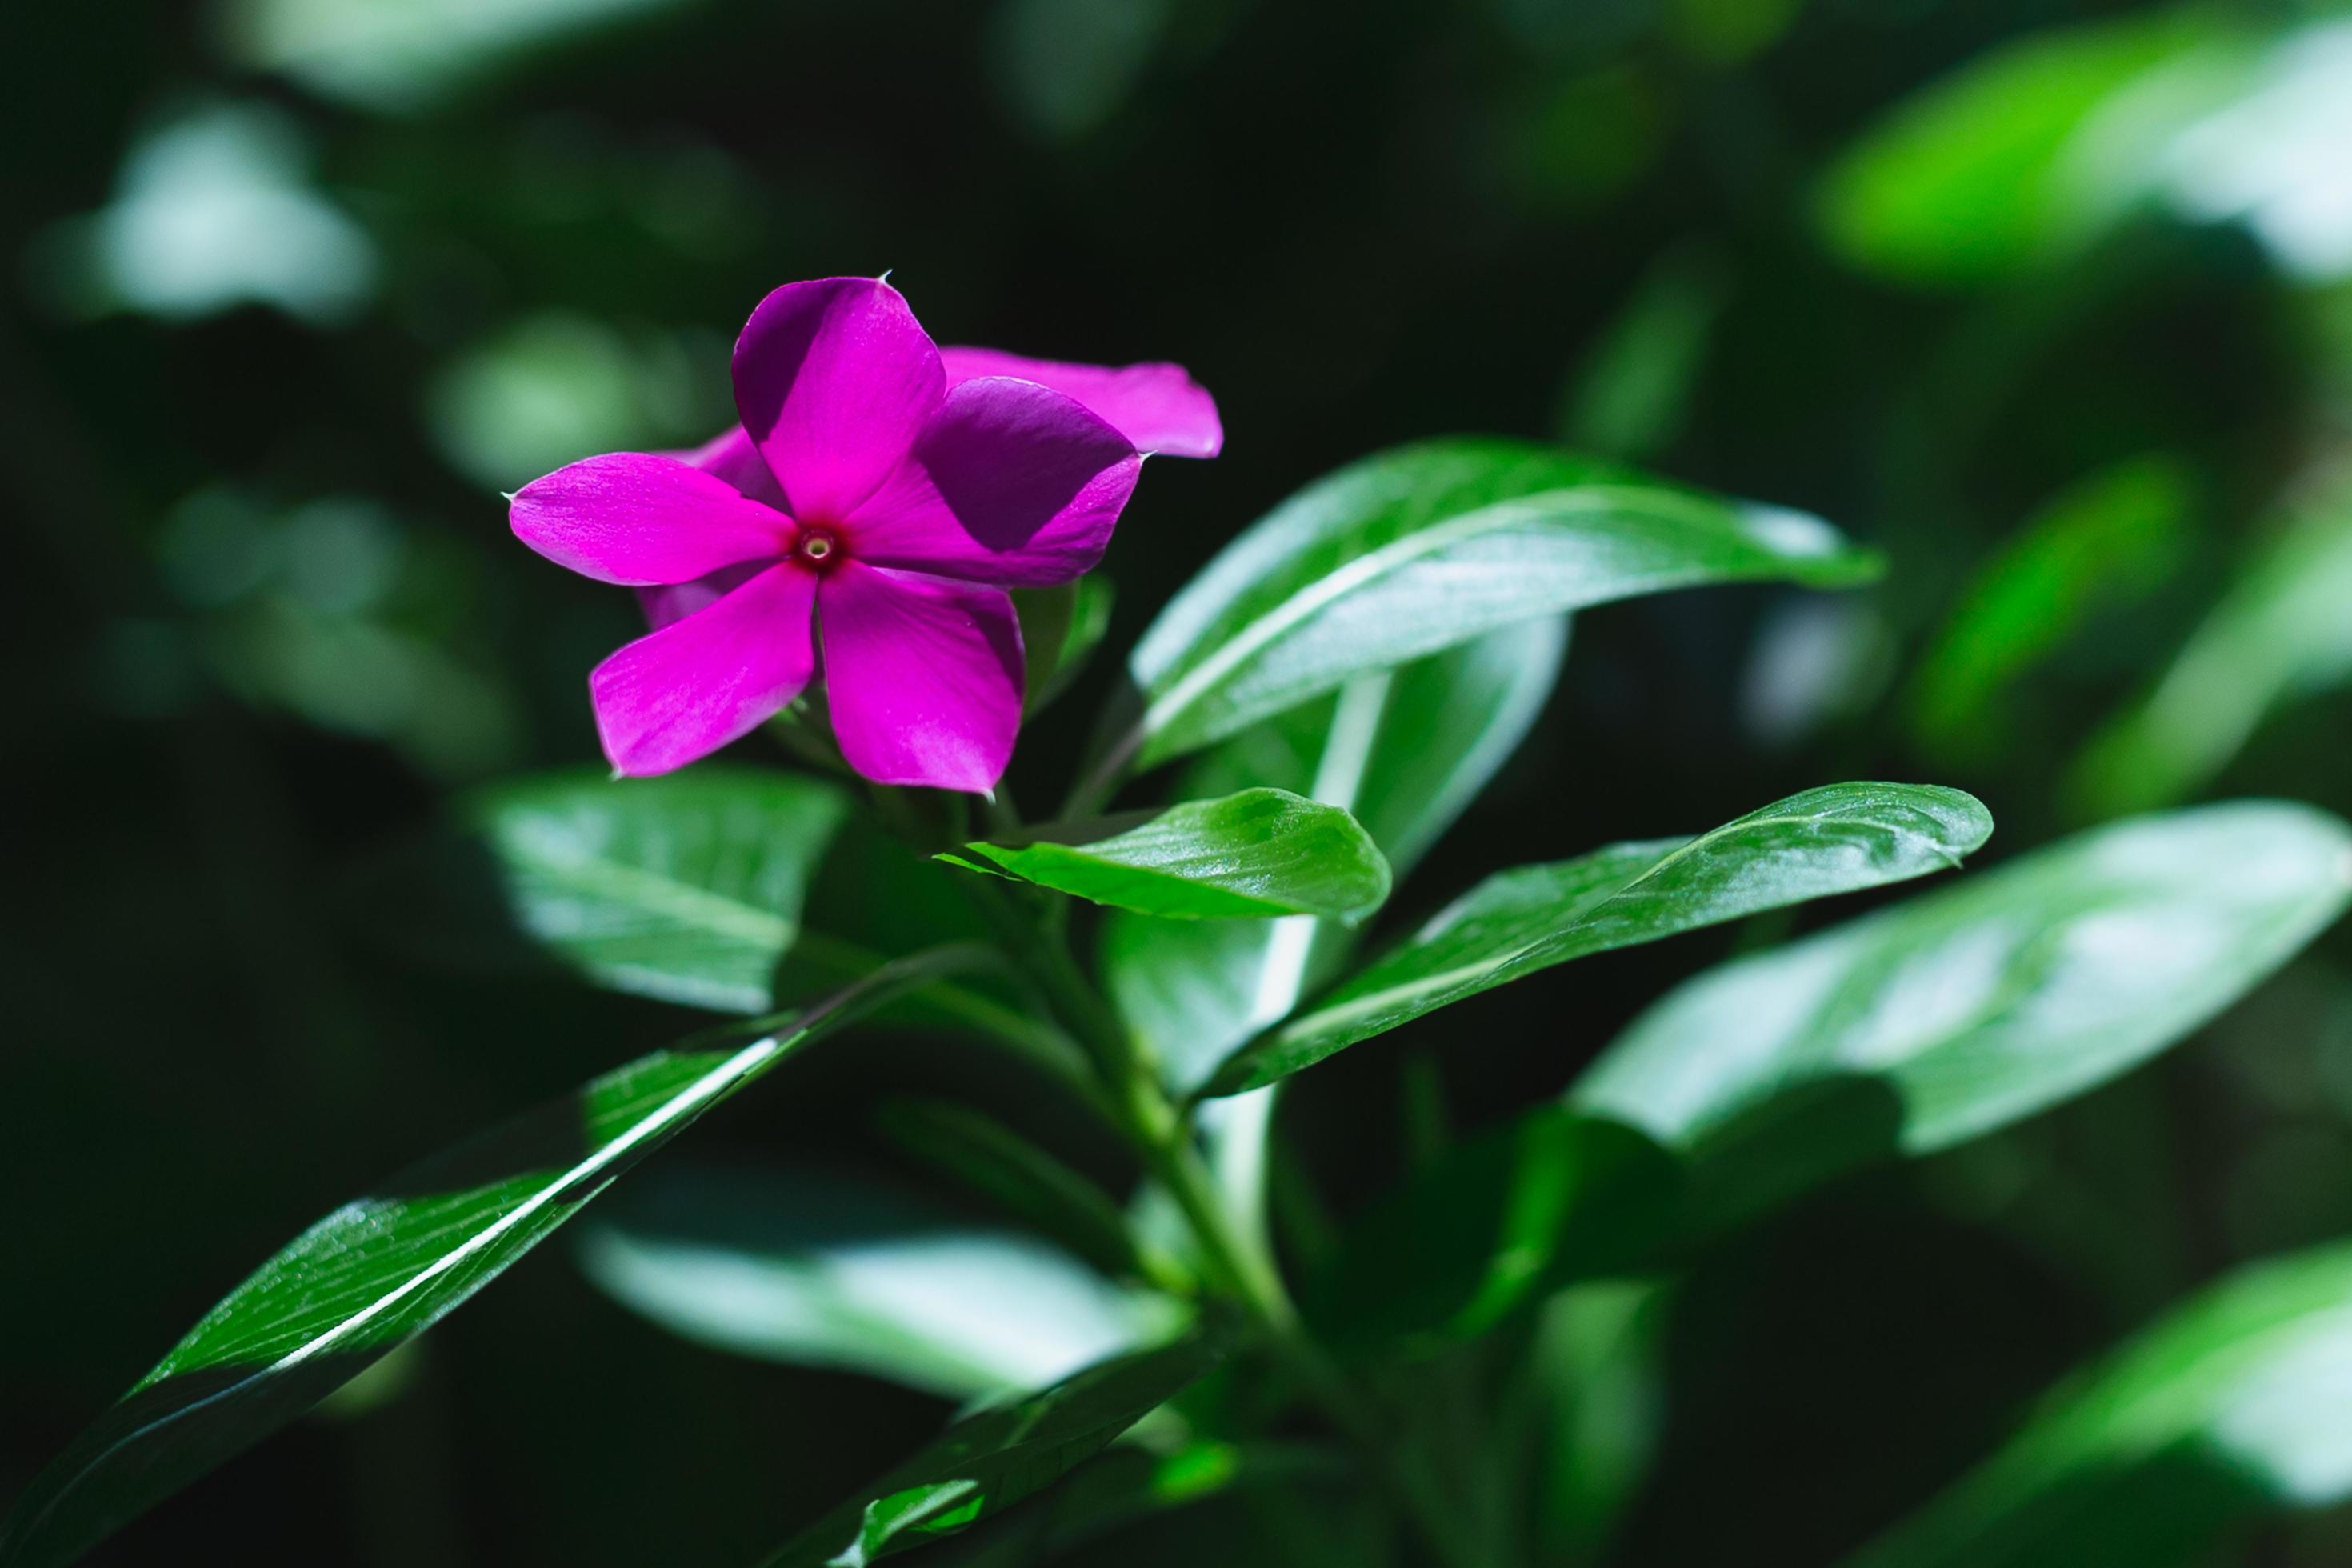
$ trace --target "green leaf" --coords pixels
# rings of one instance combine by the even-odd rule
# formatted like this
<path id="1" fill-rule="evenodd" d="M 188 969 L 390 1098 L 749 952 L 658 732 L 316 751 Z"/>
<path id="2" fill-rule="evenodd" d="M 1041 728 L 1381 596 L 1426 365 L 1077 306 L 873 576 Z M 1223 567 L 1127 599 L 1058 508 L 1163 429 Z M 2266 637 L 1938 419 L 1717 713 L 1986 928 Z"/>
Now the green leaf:
<path id="1" fill-rule="evenodd" d="M 1355 1221 L 1308 1298 L 1308 1310 L 1319 1331 L 1353 1353 L 1374 1349 L 1424 1355 L 1486 1331 L 1545 1283 L 1597 1276 L 1643 1259 L 1674 1218 L 1681 1183 L 1676 1162 L 1647 1136 L 1622 1125 L 1550 1105 L 1455 1146 Z"/>
<path id="2" fill-rule="evenodd" d="M 813 930 L 804 928 L 776 973 L 776 990 L 785 997 L 820 994 L 856 980 L 897 955 L 963 942 L 994 942 L 998 936 L 980 916 L 960 884 L 962 875 L 917 852 L 859 813 L 846 821 L 818 869 L 807 900 Z M 965 1032 L 1007 1047 L 1049 1073 L 1083 1078 L 1091 1072 L 1079 1048 L 1045 1018 L 1031 994 L 1011 974 L 990 972 L 932 984 L 900 998 L 875 1015 L 877 1024 Z"/>
<path id="3" fill-rule="evenodd" d="M 724 1012 L 758 1013 L 773 1006 L 772 972 L 798 933 L 804 890 L 847 810 L 845 798 L 830 785 L 799 775 L 710 767 L 642 781 L 562 774 L 489 790 L 464 807 L 463 820 L 485 855 L 481 868 L 513 928 L 584 979 L 607 988 Z"/>
<path id="4" fill-rule="evenodd" d="M 2063 841 L 1990 873 L 1797 943 L 1721 967 L 1684 984 L 1633 1023 L 1571 1092 L 1573 1107 L 1639 1126 L 1693 1163 L 1708 1207 L 1733 1218 L 1880 1154 L 1935 1151 L 2024 1117 L 2119 1074 L 2189 1033 L 2276 969 L 2340 915 L 2352 893 L 2352 829 L 2330 815 L 2293 804 L 2248 801 L 2128 821 Z"/>
<path id="5" fill-rule="evenodd" d="M 2212 109 L 2156 151 L 2158 182 L 2171 210 L 2189 222 L 2239 222 L 2267 252 L 2277 269 L 2298 283 L 2325 284 L 2352 279 L 2352 229 L 2338 187 L 2347 140 L 2341 93 L 2347 49 L 2352 49 L 2352 22 L 2333 4 L 2301 7 L 2306 25 L 2280 31 L 2259 48 L 2251 42 L 2224 45 L 2196 63 Z"/>
<path id="6" fill-rule="evenodd" d="M 1261 784 L 1287 789 L 1353 812 L 1402 879 L 1463 811 L 1518 745 L 1551 693 L 1568 643 L 1565 619 L 1550 617 L 1516 624 L 1400 668 L 1357 678 L 1342 689 L 1261 723 L 1203 752 L 1180 780 L 1179 795 L 1206 798 Z M 1309 987 L 1328 977 L 1353 942 L 1349 927 L 1309 917 L 1181 923 L 1114 911 L 1104 922 L 1100 952 L 1105 984 L 1176 1091 L 1190 1094 L 1234 1047 L 1288 1014 Z"/>
<path id="7" fill-rule="evenodd" d="M 1887 277 L 1934 285 L 1990 281 L 2077 250 L 2150 192 L 2167 145 L 2242 78 L 2238 30 L 2210 11 L 2181 10 L 2134 15 L 2031 36 L 1990 53 L 1909 100 L 1853 147 L 1826 179 L 1819 216 L 1830 243 L 1853 264 Z"/>
<path id="8" fill-rule="evenodd" d="M 1910 697 L 1915 728 L 1938 755 L 1982 762 L 2013 752 L 2021 741 L 2011 692 L 2021 678 L 2084 630 L 2096 615 L 2126 607 L 2164 584 L 2181 564 L 2195 488 L 2184 464 L 2161 456 L 2137 458 L 2105 468 L 2071 487 L 2037 514 L 1980 569 L 1919 667 Z"/>
<path id="9" fill-rule="evenodd" d="M 1245 1493 L 1253 1505 L 1252 1521 L 1263 1521 L 1262 1504 L 1290 1489 L 1304 1493 L 1292 1506 L 1313 1513 L 1312 1525 L 1319 1546 L 1330 1548 L 1333 1519 L 1328 1492 L 1358 1473 L 1345 1450 L 1266 1440 L 1235 1443 L 1202 1437 L 1167 1451 L 1147 1451 L 1140 1444 L 1115 1446 L 1082 1466 L 1031 1512 L 977 1528 L 958 1541 L 935 1549 L 929 1561 L 956 1568 L 1034 1568 L 1042 1563 L 1100 1560 L 1070 1555 L 1115 1531 L 1126 1531 L 1142 1521 Z M 1285 1568 L 1301 1568 L 1297 1559 L 1281 1554 L 1279 1536 L 1261 1527 L 1253 1532 L 1265 1537 L 1237 1563 L 1281 1563 Z M 1319 1563 L 1388 1563 L 1387 1555 L 1324 1550 L 1309 1561 Z"/>
<path id="10" fill-rule="evenodd" d="M 0 1563 L 14 1568 L 64 1563 L 160 1500 L 289 1421 L 456 1308 L 597 1195 L 622 1173 L 791 1053 L 915 984 L 987 958 L 983 950 L 945 950 L 892 966 L 747 1045 L 656 1053 L 594 1079 L 580 1089 L 397 1176 L 319 1221 L 226 1297 L 154 1369 L 32 1483 L 0 1530 Z"/>
<path id="11" fill-rule="evenodd" d="M 2221 772 L 2273 711 L 2300 697 L 2352 682 L 2352 485 L 2339 484 L 2305 501 L 2282 532 L 2255 556 L 2145 699 L 2094 740 L 2076 768 L 2072 792 L 2090 808 L 2102 813 L 2168 805 L 2191 794 Z"/>
<path id="12" fill-rule="evenodd" d="M 897 1101 L 883 1108 L 883 1128 L 904 1148 L 973 1186 L 1109 1274 L 1129 1276 L 1144 1273 L 1135 1239 L 1120 1209 L 1094 1182 L 997 1121 L 971 1108 L 943 1100 Z"/>
<path id="13" fill-rule="evenodd" d="M 675 1333 L 717 1349 L 767 1360 L 860 1372 L 961 1401 L 1037 1386 L 1177 1329 L 1181 1312 L 1171 1300 L 1116 1285 L 1067 1252 L 1029 1234 L 972 1223 L 931 1202 L 814 1170 L 740 1172 L 709 1170 L 659 1173 L 634 1184 L 584 1231 L 577 1251 L 585 1273 L 610 1296 Z"/>
<path id="14" fill-rule="evenodd" d="M 1538 1309 L 1523 1374 L 1514 1379 L 1508 1399 L 1526 1408 L 1536 1433 L 1520 1452 L 1505 1452 L 1497 1459 L 1530 1461 L 1535 1535 L 1548 1563 L 1573 1565 L 1601 1561 L 1622 1516 L 1638 1497 L 1662 1444 L 1665 1419 L 1665 1332 L 1669 1291 L 1653 1279 L 1612 1279 L 1586 1282 L 1555 1292 Z"/>
<path id="15" fill-rule="evenodd" d="M 380 866 L 364 889 L 366 909 L 399 942 L 463 966 L 529 970 L 551 964 L 593 985 L 722 1012 L 751 1014 L 840 988 L 908 952 L 992 935 L 943 871 L 848 812 L 845 796 L 828 784 L 799 775 L 707 765 L 662 778 L 615 782 L 600 775 L 564 773 L 489 790 L 473 798 L 421 848 Z M 1059 1072 L 1077 1061 L 1076 1047 L 1028 1009 L 1021 994 L 998 976 L 937 984 L 892 1004 L 890 1021 L 980 1033 Z M 813 909 L 825 929 L 809 930 L 802 916 Z"/>
<path id="16" fill-rule="evenodd" d="M 2330 1508 L 2352 1494 L 2352 1247 L 2338 1244 L 2242 1268 L 2170 1313 L 2052 1394 L 2011 1441 L 1925 1510 L 1846 1561 L 1851 1568 L 2020 1568 L 2101 1562 L 2147 1566 L 2200 1560 L 2223 1528 L 2251 1514 Z"/>
<path id="17" fill-rule="evenodd" d="M 1564 439 L 1580 449 L 1628 461 L 1646 460 L 1668 446 L 1685 424 L 1715 329 L 1730 295 L 1728 270 L 1717 257 L 1679 247 L 1647 268 L 1631 296 L 1604 327 L 1586 355 L 1564 399 L 1559 426 Z"/>
<path id="18" fill-rule="evenodd" d="M 1350 977 L 1296 1018 L 1241 1049 L 1218 1070 L 1206 1092 L 1234 1093 L 1272 1082 L 1343 1048 L 1456 1001 L 1561 963 L 1811 900 L 1899 881 L 1954 866 L 1990 835 L 1991 820 L 1979 803 L 1961 792 L 1927 785 L 1851 784 L 1814 789 L 1773 804 L 1698 838 L 1620 844 L 1575 860 L 1519 868 L 1488 878 L 1403 942 Z"/>
<path id="19" fill-rule="evenodd" d="M 1115 596 L 1108 580 L 1089 575 L 1055 587 L 1013 590 L 1013 596 L 1020 616 L 1027 660 L 1024 712 L 1034 713 L 1060 695 L 1081 672 L 1108 628 Z"/>
<path id="20" fill-rule="evenodd" d="M 1095 774 L 1099 780 L 1192 751 L 1372 670 L 1391 668 L 1512 623 L 1633 595 L 1712 583 L 1783 579 L 1823 587 L 1850 585 L 1874 576 L 1877 563 L 1813 517 L 1678 490 L 1634 473 L 1523 443 L 1463 439 L 1403 447 L 1360 461 L 1307 488 L 1242 534 L 1165 608 L 1129 660 L 1140 710 L 1113 730 Z"/>
<path id="21" fill-rule="evenodd" d="M 1402 877 L 1414 868 L 1515 752 L 1540 713 L 1557 683 L 1570 640 L 1566 616 L 1518 622 L 1425 659 L 1354 681 L 1344 689 L 1378 712 L 1355 768 L 1352 801 L 1332 801 L 1353 811 Z M 1336 713 L 1323 731 L 1333 747 L 1351 738 Z M 1332 765 L 1347 760 L 1326 751 L 1322 761 Z"/>
<path id="22" fill-rule="evenodd" d="M 975 842 L 938 857 L 954 865 L 1034 884 L 1108 906 L 1167 918 L 1201 919 L 1302 912 L 1356 920 L 1378 908 L 1390 891 L 1390 868 L 1363 829 L 1347 812 L 1280 790 L 1259 787 L 1212 801 L 1185 802 L 1154 814 L 1051 825 L 1013 837 Z"/>
<path id="23" fill-rule="evenodd" d="M 1257 783 L 1286 787 L 1353 812 L 1402 878 L 1462 813 L 1518 746 L 1556 684 L 1569 639 L 1565 616 L 1519 622 L 1398 668 L 1358 677 L 1340 689 L 1244 731 L 1200 755 L 1184 773 L 1179 794 L 1206 797 Z M 1289 1013 L 1307 992 L 1333 973 L 1355 945 L 1356 931 L 1343 922 L 1307 916 L 1219 921 L 1172 921 L 1114 911 L 1103 923 L 1099 963 L 1106 985 L 1171 1091 L 1189 1098 L 1232 1049 Z M 1203 1130 L 1217 1180 L 1247 1232 L 1263 1231 L 1271 1105 L 1244 1096 L 1203 1106 Z"/>
<path id="24" fill-rule="evenodd" d="M 856 1568 L 968 1527 L 1046 1488 L 1208 1372 L 1223 1354 L 1220 1335 L 1198 1333 L 1178 1342 L 1101 1363 L 1030 1396 L 959 1420 L 934 1444 L 853 1498 L 765 1562 L 764 1568 Z"/>
<path id="25" fill-rule="evenodd" d="M 2077 256 L 2134 213 L 2157 209 L 2193 223 L 2242 222 L 2285 274 L 2320 283 L 2352 274 L 2352 226 L 2317 200 L 2282 199 L 2281 191 L 2320 191 L 2341 163 L 2340 64 L 2352 26 L 2329 16 L 2285 27 L 2242 8 L 2187 5 L 2155 9 L 2031 36 L 1996 50 L 1913 98 L 1851 150 L 1823 186 L 1820 217 L 1829 241 L 1857 266 L 1905 281 L 1958 286 L 1995 281 Z"/>

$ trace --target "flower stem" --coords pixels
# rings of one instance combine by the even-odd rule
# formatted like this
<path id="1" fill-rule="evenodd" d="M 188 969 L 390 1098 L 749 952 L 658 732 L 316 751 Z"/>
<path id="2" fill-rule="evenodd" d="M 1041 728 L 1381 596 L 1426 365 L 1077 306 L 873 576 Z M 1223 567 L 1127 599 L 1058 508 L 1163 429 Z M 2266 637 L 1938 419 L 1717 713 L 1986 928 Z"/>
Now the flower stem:
<path id="1" fill-rule="evenodd" d="M 1425 1469 L 1407 1454 L 1390 1421 L 1307 1332 L 1271 1254 L 1244 1237 L 1196 1147 L 1186 1117 L 1161 1088 L 1158 1074 L 1122 1021 L 1076 963 L 1060 932 L 1049 931 L 1016 900 L 987 887 L 977 895 L 1003 930 L 1020 933 L 1013 950 L 1063 1024 L 1088 1048 L 1116 1112 L 1151 1174 L 1169 1192 L 1192 1231 L 1213 1285 L 1238 1303 L 1287 1372 L 1402 1500 L 1435 1558 L 1451 1568 L 1494 1568 L 1458 1529 L 1459 1510 Z"/>

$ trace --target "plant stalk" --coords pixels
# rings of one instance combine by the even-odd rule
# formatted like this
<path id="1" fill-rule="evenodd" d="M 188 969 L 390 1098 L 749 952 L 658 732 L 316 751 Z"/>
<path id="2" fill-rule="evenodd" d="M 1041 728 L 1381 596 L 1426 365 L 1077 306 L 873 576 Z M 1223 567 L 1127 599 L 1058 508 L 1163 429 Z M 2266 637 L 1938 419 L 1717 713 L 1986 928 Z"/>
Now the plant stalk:
<path id="1" fill-rule="evenodd" d="M 1019 901 L 987 888 L 980 893 L 983 909 L 1021 936 L 1014 952 L 1061 1021 L 1088 1049 L 1114 1108 L 1153 1177 L 1170 1193 L 1191 1229 L 1216 1288 L 1237 1302 L 1289 1373 L 1382 1479 L 1394 1488 L 1435 1559 L 1452 1568 L 1496 1568 L 1461 1532 L 1461 1510 L 1424 1468 L 1405 1453 L 1391 1423 L 1306 1331 L 1272 1255 L 1244 1238 L 1193 1142 L 1186 1118 L 1163 1090 L 1155 1069 L 1105 998 L 1078 968 L 1059 931 L 1049 932 Z"/>

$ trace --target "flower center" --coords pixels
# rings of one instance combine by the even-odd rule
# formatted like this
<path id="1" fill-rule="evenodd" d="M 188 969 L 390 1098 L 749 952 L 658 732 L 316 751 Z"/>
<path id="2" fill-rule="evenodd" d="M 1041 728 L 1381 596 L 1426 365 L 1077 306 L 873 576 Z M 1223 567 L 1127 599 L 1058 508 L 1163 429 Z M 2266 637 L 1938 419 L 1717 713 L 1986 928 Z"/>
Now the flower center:
<path id="1" fill-rule="evenodd" d="M 814 565 L 822 565 L 838 555 L 841 543 L 835 534 L 825 530 L 811 528 L 803 530 L 796 544 L 797 552 L 806 562 Z"/>

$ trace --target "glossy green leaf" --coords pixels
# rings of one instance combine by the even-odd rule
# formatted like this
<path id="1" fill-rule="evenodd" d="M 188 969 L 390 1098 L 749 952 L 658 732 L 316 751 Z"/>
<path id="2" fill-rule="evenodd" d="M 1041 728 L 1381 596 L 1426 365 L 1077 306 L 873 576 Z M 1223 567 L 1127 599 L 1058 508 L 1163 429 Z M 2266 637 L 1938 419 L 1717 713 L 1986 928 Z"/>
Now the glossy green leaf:
<path id="1" fill-rule="evenodd" d="M 666 1329 L 713 1348 L 772 1361 L 852 1370 L 961 1400 L 1040 1386 L 1139 1343 L 1165 1338 L 1180 1325 L 1174 1302 L 1115 1284 L 1071 1254 L 1033 1235 L 974 1223 L 931 1202 L 817 1170 L 659 1172 L 635 1184 L 583 1230 L 578 1250 L 583 1271 L 607 1294 Z"/>
<path id="2" fill-rule="evenodd" d="M 516 930 L 585 979 L 608 988 L 725 1012 L 758 1013 L 773 1005 L 772 972 L 798 933 L 804 891 L 846 810 L 846 799 L 830 785 L 799 775 L 722 768 L 696 769 L 656 779 L 618 781 L 577 774 L 534 780 L 487 792 L 465 812 L 503 908 Z"/>
<path id="3" fill-rule="evenodd" d="M 1557 617 L 1523 622 L 1399 668 L 1359 678 L 1337 692 L 1246 730 L 1204 753 L 1184 772 L 1178 795 L 1206 798 L 1261 784 L 1290 790 L 1353 812 L 1402 879 L 1520 744 L 1557 681 L 1568 640 L 1567 622 Z M 1104 922 L 1100 953 L 1105 984 L 1176 1091 L 1189 1094 L 1235 1046 L 1288 1014 L 1309 987 L 1329 976 L 1353 942 L 1353 932 L 1340 922 L 1309 917 L 1181 922 L 1114 911 Z"/>
<path id="4" fill-rule="evenodd" d="M 1778 579 L 1832 588 L 1874 576 L 1877 563 L 1813 517 L 1678 490 L 1634 473 L 1531 445 L 1465 438 L 1400 448 L 1358 462 L 1309 487 L 1246 531 L 1171 601 L 1139 644 L 1129 662 L 1139 710 L 1113 727 L 1096 775 L 1104 778 L 1195 750 L 1372 670 L 1391 668 L 1515 622 L 1639 595 L 1712 583 Z"/>
<path id="5" fill-rule="evenodd" d="M 2342 912 L 2352 894 L 2352 829 L 2329 815 L 2298 805 L 2249 801 L 2124 822 L 2064 841 L 1981 876 L 1789 946 L 1723 966 L 1684 984 L 1635 1021 L 1574 1088 L 1573 1107 L 1639 1126 L 1694 1163 L 1710 1207 L 1731 1218 L 1880 1154 L 1932 1152 L 2026 1116 L 2120 1074 L 2196 1028 L 2280 966 Z"/>
<path id="6" fill-rule="evenodd" d="M 765 1562 L 764 1568 L 854 1568 L 958 1531 L 1052 1485 L 1153 1410 L 1205 1374 L 1223 1355 L 1222 1339 L 1213 1333 L 1197 1333 L 1170 1344 L 1103 1363 L 1034 1394 L 961 1419 L 929 1447 L 854 1497 Z"/>
<path id="7" fill-rule="evenodd" d="M 947 1100 L 898 1101 L 884 1107 L 883 1127 L 904 1149 L 972 1186 L 1107 1272 L 1123 1277 L 1144 1272 L 1133 1236 L 1119 1207 L 1093 1181 L 997 1121 L 971 1108 Z"/>
<path id="8" fill-rule="evenodd" d="M 1213 800 L 1184 802 L 1148 816 L 1051 825 L 1012 837 L 971 843 L 939 858 L 953 864 L 1042 886 L 1104 905 L 1166 918 L 1203 919 L 1301 913 L 1355 920 L 1378 908 L 1390 892 L 1390 868 L 1364 830 L 1348 812 L 1277 789 L 1257 788 Z"/>
<path id="9" fill-rule="evenodd" d="M 1926 1509 L 1848 1560 L 1849 1568 L 2045 1568 L 2092 1563 L 2130 1563 L 2142 1568 L 2203 1560 L 2220 1531 L 2250 1515 L 2329 1508 L 2352 1499 L 2352 1247 L 2339 1244 L 2242 1268 L 2170 1313 L 2052 1394 L 2010 1443 Z"/>
<path id="10" fill-rule="evenodd" d="M 2210 782 L 2240 752 L 2267 715 L 2297 698 L 2352 682 L 2352 486 L 2339 485 L 2306 501 L 2284 531 L 2256 556 L 2183 648 L 2148 696 L 2095 739 L 2077 767 L 2074 791 L 2086 806 L 2100 813 L 2172 804 Z"/>
<path id="11" fill-rule="evenodd" d="M 1401 877 L 1415 867 L 1494 778 L 1528 735 L 1557 685 L 1569 644 L 1569 622 L 1563 616 L 1517 623 L 1427 658 L 1350 683 L 1341 693 L 1355 691 L 1367 708 L 1377 696 L 1377 716 L 1361 745 L 1350 802 L 1339 802 L 1357 816 Z M 1334 764 L 1347 760 L 1338 745 L 1354 739 L 1335 710 L 1322 760 Z"/>
<path id="12" fill-rule="evenodd" d="M 1205 797 L 1258 783 L 1289 788 L 1355 812 L 1400 877 L 1406 875 L 1517 749 L 1556 684 L 1569 639 L 1565 616 L 1520 622 L 1405 666 L 1357 678 L 1335 692 L 1252 727 L 1201 754 L 1185 771 L 1179 795 Z M 1106 984 L 1172 1092 L 1190 1097 L 1230 1051 L 1292 1010 L 1311 987 L 1331 977 L 1356 944 L 1355 928 L 1315 916 L 1182 923 L 1114 911 L 1103 924 L 1099 962 Z M 1261 1097 L 1244 1096 L 1202 1106 L 1202 1129 L 1217 1181 L 1245 1229 L 1264 1241 L 1268 1134 L 1274 1108 Z"/>
<path id="13" fill-rule="evenodd" d="M 1013 595 L 1020 616 L 1026 658 L 1024 710 L 1033 713 L 1051 702 L 1081 673 L 1109 626 L 1114 596 L 1109 582 L 1098 576 L 1087 576 L 1054 587 L 1014 590 Z"/>
<path id="14" fill-rule="evenodd" d="M 17 1568 L 66 1563 L 155 1502 L 295 1417 L 383 1356 L 436 1322 L 573 1215 L 626 1169 L 790 1054 L 913 985 L 986 958 L 975 950 L 950 950 L 896 964 L 749 1044 L 656 1053 L 594 1079 L 579 1090 L 397 1176 L 319 1221 L 220 1301 L 156 1367 L 32 1483 L 0 1530 L 0 1563 Z"/>
<path id="15" fill-rule="evenodd" d="M 1355 973 L 1296 1017 L 1235 1053 L 1212 1079 L 1208 1093 L 1232 1093 L 1274 1081 L 1347 1047 L 1445 1005 L 1552 965 L 1817 898 L 1883 885 L 1953 867 L 1990 835 L 1991 818 L 1972 796 L 1936 786 L 1855 783 L 1818 788 L 1776 803 L 1697 838 L 1622 844 L 1574 860 L 1515 868 L 1488 879 L 1440 913 L 1414 935 Z"/>

